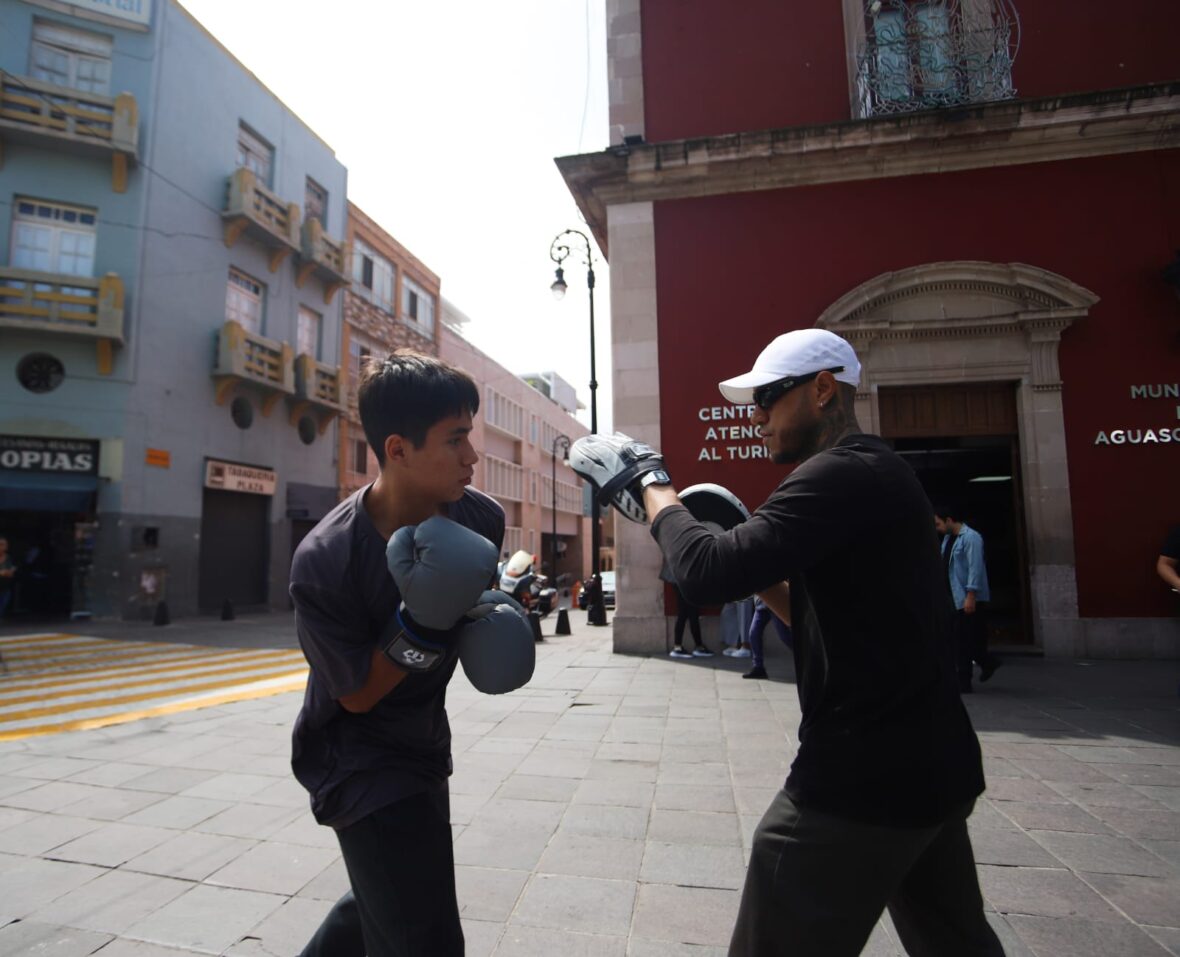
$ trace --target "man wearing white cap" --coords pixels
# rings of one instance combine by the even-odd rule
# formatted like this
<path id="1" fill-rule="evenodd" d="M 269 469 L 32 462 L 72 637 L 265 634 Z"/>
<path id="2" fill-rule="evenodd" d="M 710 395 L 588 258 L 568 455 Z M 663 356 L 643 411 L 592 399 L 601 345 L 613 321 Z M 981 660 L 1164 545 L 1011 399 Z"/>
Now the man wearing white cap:
<path id="1" fill-rule="evenodd" d="M 858 955 L 886 906 L 908 954 L 993 957 L 1004 953 L 985 917 L 965 821 L 984 786 L 979 745 L 957 691 L 950 609 L 928 501 L 912 470 L 878 437 L 862 433 L 853 412 L 861 365 L 849 343 L 825 329 L 804 329 L 779 336 L 759 355 L 751 371 L 719 383 L 722 394 L 733 403 L 751 405 L 751 416 L 774 462 L 798 466 L 747 520 L 720 534 L 703 526 L 680 502 L 657 451 L 625 436 L 587 436 L 571 448 L 571 463 L 629 517 L 652 520 L 652 531 L 680 588 L 694 603 L 715 604 L 756 593 L 793 623 L 796 672 L 802 713 L 798 750 L 783 789 L 777 794 L 756 830 L 730 957 Z"/>

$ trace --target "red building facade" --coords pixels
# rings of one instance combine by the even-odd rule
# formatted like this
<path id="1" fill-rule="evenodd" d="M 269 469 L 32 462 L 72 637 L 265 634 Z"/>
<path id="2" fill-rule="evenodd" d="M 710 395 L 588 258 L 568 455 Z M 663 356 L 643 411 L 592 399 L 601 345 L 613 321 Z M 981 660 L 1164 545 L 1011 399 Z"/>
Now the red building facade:
<path id="1" fill-rule="evenodd" d="M 675 4 L 609 0 L 612 148 L 557 162 L 611 261 L 616 427 L 661 445 L 678 484 L 719 481 L 756 506 L 783 477 L 764 457 L 741 408 L 728 405 L 715 389 L 717 380 L 747 369 L 762 345 L 783 331 L 819 324 L 850 338 L 865 363 L 857 410 L 861 425 L 890 439 L 917 471 L 932 498 L 956 501 L 987 541 L 997 640 L 1060 655 L 1164 656 L 1180 654 L 1179 603 L 1152 572 L 1164 535 L 1180 518 L 1173 487 L 1180 468 L 1180 302 L 1161 274 L 1180 248 L 1180 54 L 1168 40 L 1180 25 L 1180 9 L 1165 0 L 1129 0 L 1116 13 L 1093 0 L 1062 6 L 1043 0 L 854 0 L 801 6 L 758 0 L 732 7 L 693 0 Z M 644 529 L 620 529 L 617 645 L 630 650 L 661 650 L 667 638 L 657 555 Z"/>

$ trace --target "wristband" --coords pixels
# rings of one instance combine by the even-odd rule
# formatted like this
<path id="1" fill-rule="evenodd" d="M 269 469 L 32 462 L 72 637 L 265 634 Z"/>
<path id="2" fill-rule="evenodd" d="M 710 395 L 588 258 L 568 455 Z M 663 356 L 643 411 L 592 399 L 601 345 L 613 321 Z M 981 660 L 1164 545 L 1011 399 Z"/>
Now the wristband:
<path id="1" fill-rule="evenodd" d="M 397 628 L 393 638 L 382 649 L 383 654 L 396 666 L 414 673 L 427 673 L 438 667 L 446 657 L 446 650 L 443 646 L 422 638 L 411 630 L 412 620 L 407 621 L 408 616 L 399 608 L 395 615 Z"/>

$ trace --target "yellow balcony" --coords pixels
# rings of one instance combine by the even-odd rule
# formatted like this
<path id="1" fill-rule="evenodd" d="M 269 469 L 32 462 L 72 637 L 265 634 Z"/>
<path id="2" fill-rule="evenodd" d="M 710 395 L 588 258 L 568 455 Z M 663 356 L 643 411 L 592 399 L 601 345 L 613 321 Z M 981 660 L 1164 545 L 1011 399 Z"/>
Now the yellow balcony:
<path id="1" fill-rule="evenodd" d="M 98 348 L 98 371 L 109 375 L 113 367 L 112 346 L 124 342 L 124 289 L 120 277 L 111 272 L 99 279 L 11 268 L 0 266 L 0 327 L 46 333 L 80 336 L 95 340 Z"/>
<path id="2" fill-rule="evenodd" d="M 272 340 L 247 330 L 235 320 L 225 321 L 218 333 L 216 360 L 212 375 L 216 382 L 216 401 L 219 406 L 225 404 L 238 386 L 246 386 L 263 393 L 262 412 L 267 417 L 281 397 L 293 395 L 295 391 L 292 347 L 288 343 Z"/>
<path id="3" fill-rule="evenodd" d="M 120 194 L 126 190 L 128 165 L 137 162 L 138 134 L 138 109 L 135 96 L 125 92 L 113 97 L 86 92 L 0 71 L 0 138 L 53 146 L 85 155 L 112 156 L 112 189 Z M 3 158 L 2 143 L 0 139 L 0 163 Z"/>
<path id="4" fill-rule="evenodd" d="M 290 423 L 295 426 L 303 415 L 310 413 L 316 417 L 320 434 L 324 432 L 331 421 L 343 411 L 343 403 L 341 391 L 342 380 L 340 368 L 318 362 L 311 354 L 302 353 L 294 361 L 295 396 L 291 404 Z"/>
<path id="5" fill-rule="evenodd" d="M 247 235 L 270 249 L 269 266 L 273 273 L 290 253 L 299 251 L 301 246 L 299 230 L 300 208 L 296 203 L 286 203 L 259 182 L 253 171 L 239 166 L 228 179 L 226 206 L 221 214 L 224 224 L 224 238 L 227 246 L 232 248 L 242 235 Z"/>
<path id="6" fill-rule="evenodd" d="M 334 240 L 326 234 L 318 217 L 310 217 L 304 221 L 302 229 L 302 243 L 300 253 L 300 262 L 296 276 L 296 286 L 301 288 L 311 275 L 317 276 L 324 284 L 324 303 L 329 304 L 337 290 L 349 284 L 348 270 L 349 252 L 347 243 Z"/>

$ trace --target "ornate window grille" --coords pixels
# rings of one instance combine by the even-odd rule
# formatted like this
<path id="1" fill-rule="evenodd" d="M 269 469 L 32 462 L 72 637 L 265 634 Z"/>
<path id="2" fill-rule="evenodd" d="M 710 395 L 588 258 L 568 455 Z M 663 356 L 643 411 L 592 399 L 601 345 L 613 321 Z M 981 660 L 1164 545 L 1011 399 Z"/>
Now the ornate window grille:
<path id="1" fill-rule="evenodd" d="M 1017 95 L 1012 82 L 1012 65 L 1019 49 L 1020 20 L 1012 0 L 865 0 L 864 38 L 857 52 L 857 94 L 862 118 L 1010 99 Z"/>

